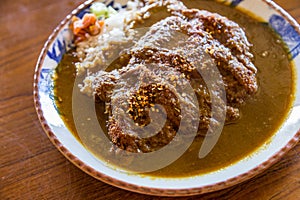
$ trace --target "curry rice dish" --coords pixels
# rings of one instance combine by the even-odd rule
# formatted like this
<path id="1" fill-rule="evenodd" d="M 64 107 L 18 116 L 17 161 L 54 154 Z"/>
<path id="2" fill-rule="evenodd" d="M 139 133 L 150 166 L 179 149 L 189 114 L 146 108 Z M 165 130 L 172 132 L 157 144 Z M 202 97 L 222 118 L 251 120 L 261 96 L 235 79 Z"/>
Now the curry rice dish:
<path id="1" fill-rule="evenodd" d="M 75 35 L 75 48 L 65 54 L 55 73 L 55 93 L 57 106 L 66 124 L 75 136 L 97 157 L 114 165 L 120 149 L 135 153 L 142 152 L 146 153 L 156 151 L 170 143 L 177 133 L 179 126 L 183 126 L 183 134 L 188 138 L 190 126 L 196 127 L 198 133 L 189 149 L 177 160 L 168 166 L 147 174 L 158 177 L 184 177 L 209 172 L 223 168 L 249 155 L 269 139 L 280 126 L 287 115 L 293 98 L 293 65 L 290 61 L 285 44 L 274 31 L 251 15 L 218 2 L 205 0 L 187 1 L 165 0 L 167 1 L 156 1 L 130 2 L 127 9 L 111 16 L 97 17 L 92 26 L 96 23 L 99 30 L 93 33 L 85 27 L 76 32 L 79 22 L 84 25 L 86 18 L 73 20 L 71 26 Z M 207 132 L 210 126 L 219 126 L 222 120 L 217 117 L 212 118 L 212 95 L 221 95 L 210 91 L 197 69 L 196 62 L 205 63 L 201 68 L 209 71 L 211 66 L 215 65 L 220 73 L 220 79 L 224 85 L 225 100 L 220 99 L 225 106 L 226 112 L 225 124 L 218 142 L 206 157 L 199 159 L 198 153 L 204 138 L 209 136 Z M 151 137 L 142 137 L 134 126 L 145 127 L 152 122 L 148 112 L 166 113 L 167 119 L 161 130 Z M 190 84 L 199 106 L 190 101 L 193 97 L 188 94 L 183 94 L 184 104 L 170 87 L 169 83 L 175 87 L 185 88 L 184 85 Z M 91 118 L 90 114 L 96 108 L 98 122 L 112 143 L 106 144 L 99 136 L 99 128 Z M 131 155 L 117 167 L 124 168 L 135 160 Z M 183 110 L 190 118 L 188 125 L 180 122 Z M 130 84 L 123 77 L 137 77 L 138 82 Z M 75 95 L 80 105 L 72 108 L 72 95 Z M 122 26 L 113 23 L 115 19 L 123 19 Z M 142 31 L 132 31 L 143 27 L 150 27 Z M 112 109 L 113 105 L 119 105 L 116 113 Z M 164 108 L 157 108 L 154 104 L 160 104 Z M 81 116 L 73 115 L 75 109 Z M 180 36 L 175 38 L 173 33 L 179 33 Z M 135 122 L 133 127 L 128 120 Z M 107 151 L 107 145 L 113 146 Z M 157 118 L 165 116 L 161 114 Z"/>

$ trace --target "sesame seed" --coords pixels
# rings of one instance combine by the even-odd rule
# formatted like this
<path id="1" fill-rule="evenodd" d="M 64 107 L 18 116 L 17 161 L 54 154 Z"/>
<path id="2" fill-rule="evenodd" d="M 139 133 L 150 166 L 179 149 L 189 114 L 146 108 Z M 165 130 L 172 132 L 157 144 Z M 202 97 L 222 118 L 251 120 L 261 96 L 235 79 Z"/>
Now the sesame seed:
<path id="1" fill-rule="evenodd" d="M 174 81 L 175 80 L 175 76 L 173 74 L 171 77 L 171 81 Z"/>

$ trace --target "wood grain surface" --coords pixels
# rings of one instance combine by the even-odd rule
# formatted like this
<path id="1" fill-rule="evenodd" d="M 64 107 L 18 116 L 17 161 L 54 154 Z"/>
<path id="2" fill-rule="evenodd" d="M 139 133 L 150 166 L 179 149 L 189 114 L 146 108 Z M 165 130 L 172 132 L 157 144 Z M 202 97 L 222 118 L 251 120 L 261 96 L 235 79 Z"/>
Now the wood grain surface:
<path id="1" fill-rule="evenodd" d="M 129 192 L 106 184 L 91 177 L 80 170 L 67 160 L 51 143 L 42 129 L 37 117 L 34 107 L 32 93 L 33 75 L 38 56 L 47 38 L 62 19 L 84 0 L 0 0 L 0 133 L 0 200 L 15 199 L 52 199 L 67 200 L 114 199 L 169 199 L 164 197 L 155 197 Z M 300 143 L 281 160 L 263 173 L 241 184 L 220 191 L 202 195 L 178 199 L 289 199 L 293 200 L 300 199 Z M 300 0 L 273 0 L 286 9 L 300 23 Z"/>

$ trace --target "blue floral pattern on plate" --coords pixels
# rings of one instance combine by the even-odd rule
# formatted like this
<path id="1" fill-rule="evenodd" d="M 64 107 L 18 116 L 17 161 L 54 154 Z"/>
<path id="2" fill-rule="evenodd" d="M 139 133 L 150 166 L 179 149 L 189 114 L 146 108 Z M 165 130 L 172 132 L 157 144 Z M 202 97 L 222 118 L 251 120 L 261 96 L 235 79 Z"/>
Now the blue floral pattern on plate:
<path id="1" fill-rule="evenodd" d="M 66 45 L 66 41 L 64 40 L 60 41 L 62 40 L 56 40 L 56 41 L 53 46 L 52 50 L 47 51 L 47 55 L 50 56 L 48 57 L 54 60 L 58 63 L 61 61 L 63 54 L 65 54 L 67 50 Z"/>
<path id="2" fill-rule="evenodd" d="M 243 0 L 232 0 L 231 4 L 229 4 L 233 7 L 234 7 L 241 3 Z"/>
<path id="3" fill-rule="evenodd" d="M 282 16 L 275 14 L 274 14 L 270 17 L 269 22 L 270 26 L 280 35 L 288 47 L 290 51 L 292 58 L 295 58 L 300 52 L 300 37 L 299 33 L 295 30 L 293 26 L 286 21 Z"/>

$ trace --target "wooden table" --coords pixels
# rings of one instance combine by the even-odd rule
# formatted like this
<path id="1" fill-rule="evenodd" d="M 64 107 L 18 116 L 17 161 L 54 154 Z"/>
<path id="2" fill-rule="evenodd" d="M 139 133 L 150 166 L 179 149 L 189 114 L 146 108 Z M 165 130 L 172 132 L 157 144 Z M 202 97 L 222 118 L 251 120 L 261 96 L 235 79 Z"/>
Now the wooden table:
<path id="1" fill-rule="evenodd" d="M 34 68 L 41 49 L 48 36 L 56 26 L 69 12 L 80 4 L 84 0 L 0 0 L 0 7 L 0 125 L 0 200 L 13 199 L 86 199 L 151 199 L 155 197 L 133 193 L 108 185 L 89 176 L 70 163 L 50 142 L 40 125 L 33 105 L 32 88 Z M 218 192 L 193 197 L 189 199 L 300 199 L 300 143 L 279 162 L 260 175 L 243 183 Z M 300 22 L 300 0 L 277 0 L 275 1 L 288 11 Z"/>

